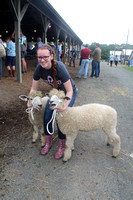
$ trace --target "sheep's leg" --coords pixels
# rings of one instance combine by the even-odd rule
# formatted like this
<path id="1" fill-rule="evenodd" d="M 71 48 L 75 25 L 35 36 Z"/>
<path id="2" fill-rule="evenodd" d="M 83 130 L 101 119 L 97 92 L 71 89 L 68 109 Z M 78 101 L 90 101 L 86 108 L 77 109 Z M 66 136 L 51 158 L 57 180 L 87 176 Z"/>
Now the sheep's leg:
<path id="1" fill-rule="evenodd" d="M 32 142 L 35 143 L 38 137 L 38 126 L 34 125 L 33 127 L 34 129 L 33 133 Z"/>
<path id="2" fill-rule="evenodd" d="M 107 146 L 110 146 L 112 140 L 111 139 L 111 138 L 107 136 L 107 141 L 106 142 Z"/>
<path id="3" fill-rule="evenodd" d="M 65 161 L 65 162 L 71 158 L 71 154 L 73 149 L 74 149 L 74 141 L 77 135 L 76 133 L 75 133 L 71 135 L 67 135 L 66 138 L 66 145 L 64 154 L 63 161 Z"/>
<path id="4" fill-rule="evenodd" d="M 118 155 L 120 151 L 120 138 L 115 132 L 115 134 L 112 139 L 114 142 L 113 156 L 114 157 L 118 156 Z"/>
<path id="5" fill-rule="evenodd" d="M 112 128 L 109 130 L 110 129 L 106 130 L 104 129 L 105 132 L 107 136 L 107 144 L 111 144 L 110 143 L 112 139 L 114 143 L 113 155 L 114 157 L 118 156 L 118 155 L 120 151 L 120 138 L 116 133 L 116 128 Z"/>
<path id="6" fill-rule="evenodd" d="M 41 143 L 42 141 L 41 146 L 43 147 L 44 146 L 46 142 L 46 138 L 44 132 L 44 130 L 43 125 L 40 130 L 41 136 Z"/>

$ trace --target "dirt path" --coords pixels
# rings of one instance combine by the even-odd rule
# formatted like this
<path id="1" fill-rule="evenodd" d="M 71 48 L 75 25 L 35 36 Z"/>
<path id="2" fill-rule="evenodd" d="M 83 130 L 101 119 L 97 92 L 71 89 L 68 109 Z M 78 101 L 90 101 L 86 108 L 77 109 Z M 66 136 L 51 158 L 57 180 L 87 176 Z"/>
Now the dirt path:
<path id="1" fill-rule="evenodd" d="M 44 157 L 40 155 L 40 140 L 38 140 L 36 144 L 31 144 L 32 129 L 25 111 L 26 105 L 17 98 L 21 94 L 28 94 L 31 84 L 32 76 L 34 68 L 33 63 L 29 62 L 29 66 L 28 73 L 23 75 L 23 84 L 19 84 L 13 79 L 8 79 L 4 78 L 0 83 L 0 141 L 0 167 L 1 171 L 0 180 L 0 199 L 5 200 L 13 199 L 18 200 L 75 200 L 79 199 L 88 200 L 132 200 L 133 192 L 132 188 L 133 178 L 133 159 L 129 156 L 133 151 L 133 133 L 132 135 L 133 125 L 133 74 L 118 66 L 118 68 L 110 67 L 105 63 L 101 63 L 101 76 L 98 80 L 90 78 L 86 80 L 82 79 L 80 80 L 75 78 L 79 69 L 79 65 L 75 68 L 72 67 L 68 69 L 78 88 L 78 94 L 75 105 L 81 105 L 85 103 L 90 103 L 95 102 L 109 105 L 115 108 L 118 113 L 118 122 L 117 133 L 121 136 L 122 148 L 121 153 L 117 159 L 112 159 L 112 146 L 108 148 L 105 144 L 105 138 L 101 130 L 87 133 L 79 133 L 75 143 L 75 150 L 70 161 L 64 164 L 63 165 L 62 160 L 55 160 L 54 155 L 58 147 L 57 137 L 55 135 L 53 142 L 53 146 L 48 155 Z M 41 82 L 40 87 L 44 92 L 49 90 L 50 88 L 45 86 L 45 91 L 43 84 Z"/>

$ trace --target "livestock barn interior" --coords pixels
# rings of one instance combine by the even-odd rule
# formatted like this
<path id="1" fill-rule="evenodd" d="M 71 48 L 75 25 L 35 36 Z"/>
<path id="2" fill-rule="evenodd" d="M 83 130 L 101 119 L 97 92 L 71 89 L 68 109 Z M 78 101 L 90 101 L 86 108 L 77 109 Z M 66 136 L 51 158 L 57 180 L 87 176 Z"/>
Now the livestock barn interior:
<path id="1" fill-rule="evenodd" d="M 57 50 L 58 42 L 63 42 L 63 49 L 66 49 L 66 42 L 70 50 L 70 46 L 76 45 L 78 50 L 82 49 L 81 48 L 82 41 L 57 12 L 47 0 L 39 0 L 41 1 L 35 0 L 3 0 L 1 1 L 0 2 L 0 37 L 4 41 L 7 36 L 11 36 L 14 31 L 15 33 L 16 55 L 16 63 L 17 69 L 16 67 L 17 78 L 18 82 L 22 83 L 21 65 L 20 54 L 20 47 L 19 43 L 20 39 L 20 32 L 22 31 L 23 34 L 27 37 L 27 41 L 30 42 L 36 42 L 37 38 L 37 37 L 41 37 L 43 42 L 54 42 Z M 64 63 L 65 61 L 65 57 L 63 61 Z"/>

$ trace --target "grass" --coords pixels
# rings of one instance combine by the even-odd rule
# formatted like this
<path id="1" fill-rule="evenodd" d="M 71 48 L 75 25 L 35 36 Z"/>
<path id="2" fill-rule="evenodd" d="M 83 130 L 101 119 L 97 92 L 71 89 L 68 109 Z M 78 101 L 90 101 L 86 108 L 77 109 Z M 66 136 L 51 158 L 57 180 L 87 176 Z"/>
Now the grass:
<path id="1" fill-rule="evenodd" d="M 132 72 L 133 72 L 133 67 L 123 66 L 123 68 Z"/>

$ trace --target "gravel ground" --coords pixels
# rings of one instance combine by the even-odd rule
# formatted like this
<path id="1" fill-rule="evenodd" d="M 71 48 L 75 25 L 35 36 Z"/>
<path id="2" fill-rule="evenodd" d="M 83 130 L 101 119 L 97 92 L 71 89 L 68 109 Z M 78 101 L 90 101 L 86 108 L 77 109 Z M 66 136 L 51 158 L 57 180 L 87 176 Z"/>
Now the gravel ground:
<path id="1" fill-rule="evenodd" d="M 99 79 L 92 78 L 82 79 L 75 79 L 78 69 L 72 74 L 78 88 L 78 94 L 75 105 L 80 105 L 88 103 L 99 103 L 109 105 L 115 108 L 118 113 L 118 121 L 117 132 L 121 139 L 121 151 L 119 155 L 116 159 L 112 158 L 112 154 L 113 146 L 107 147 L 105 141 L 105 136 L 101 130 L 86 132 L 88 133 L 79 132 L 78 136 L 75 141 L 75 149 L 72 154 L 71 158 L 67 163 L 63 163 L 61 158 L 59 161 L 54 159 L 54 154 L 56 153 L 58 146 L 57 136 L 55 134 L 52 148 L 49 153 L 45 156 L 40 155 L 40 140 L 38 140 L 36 144 L 31 144 L 31 127 L 27 132 L 20 127 L 20 132 L 24 133 L 19 135 L 10 142 L 12 154 L 8 162 L 4 166 L 0 177 L 1 181 L 0 186 L 0 199 L 3 200 L 77 200 L 133 200 L 133 158 L 129 156 L 133 151 L 133 73 L 126 70 L 119 66 L 116 68 L 112 67 L 101 61 L 101 74 Z M 18 143 L 18 137 L 20 142 Z"/>

